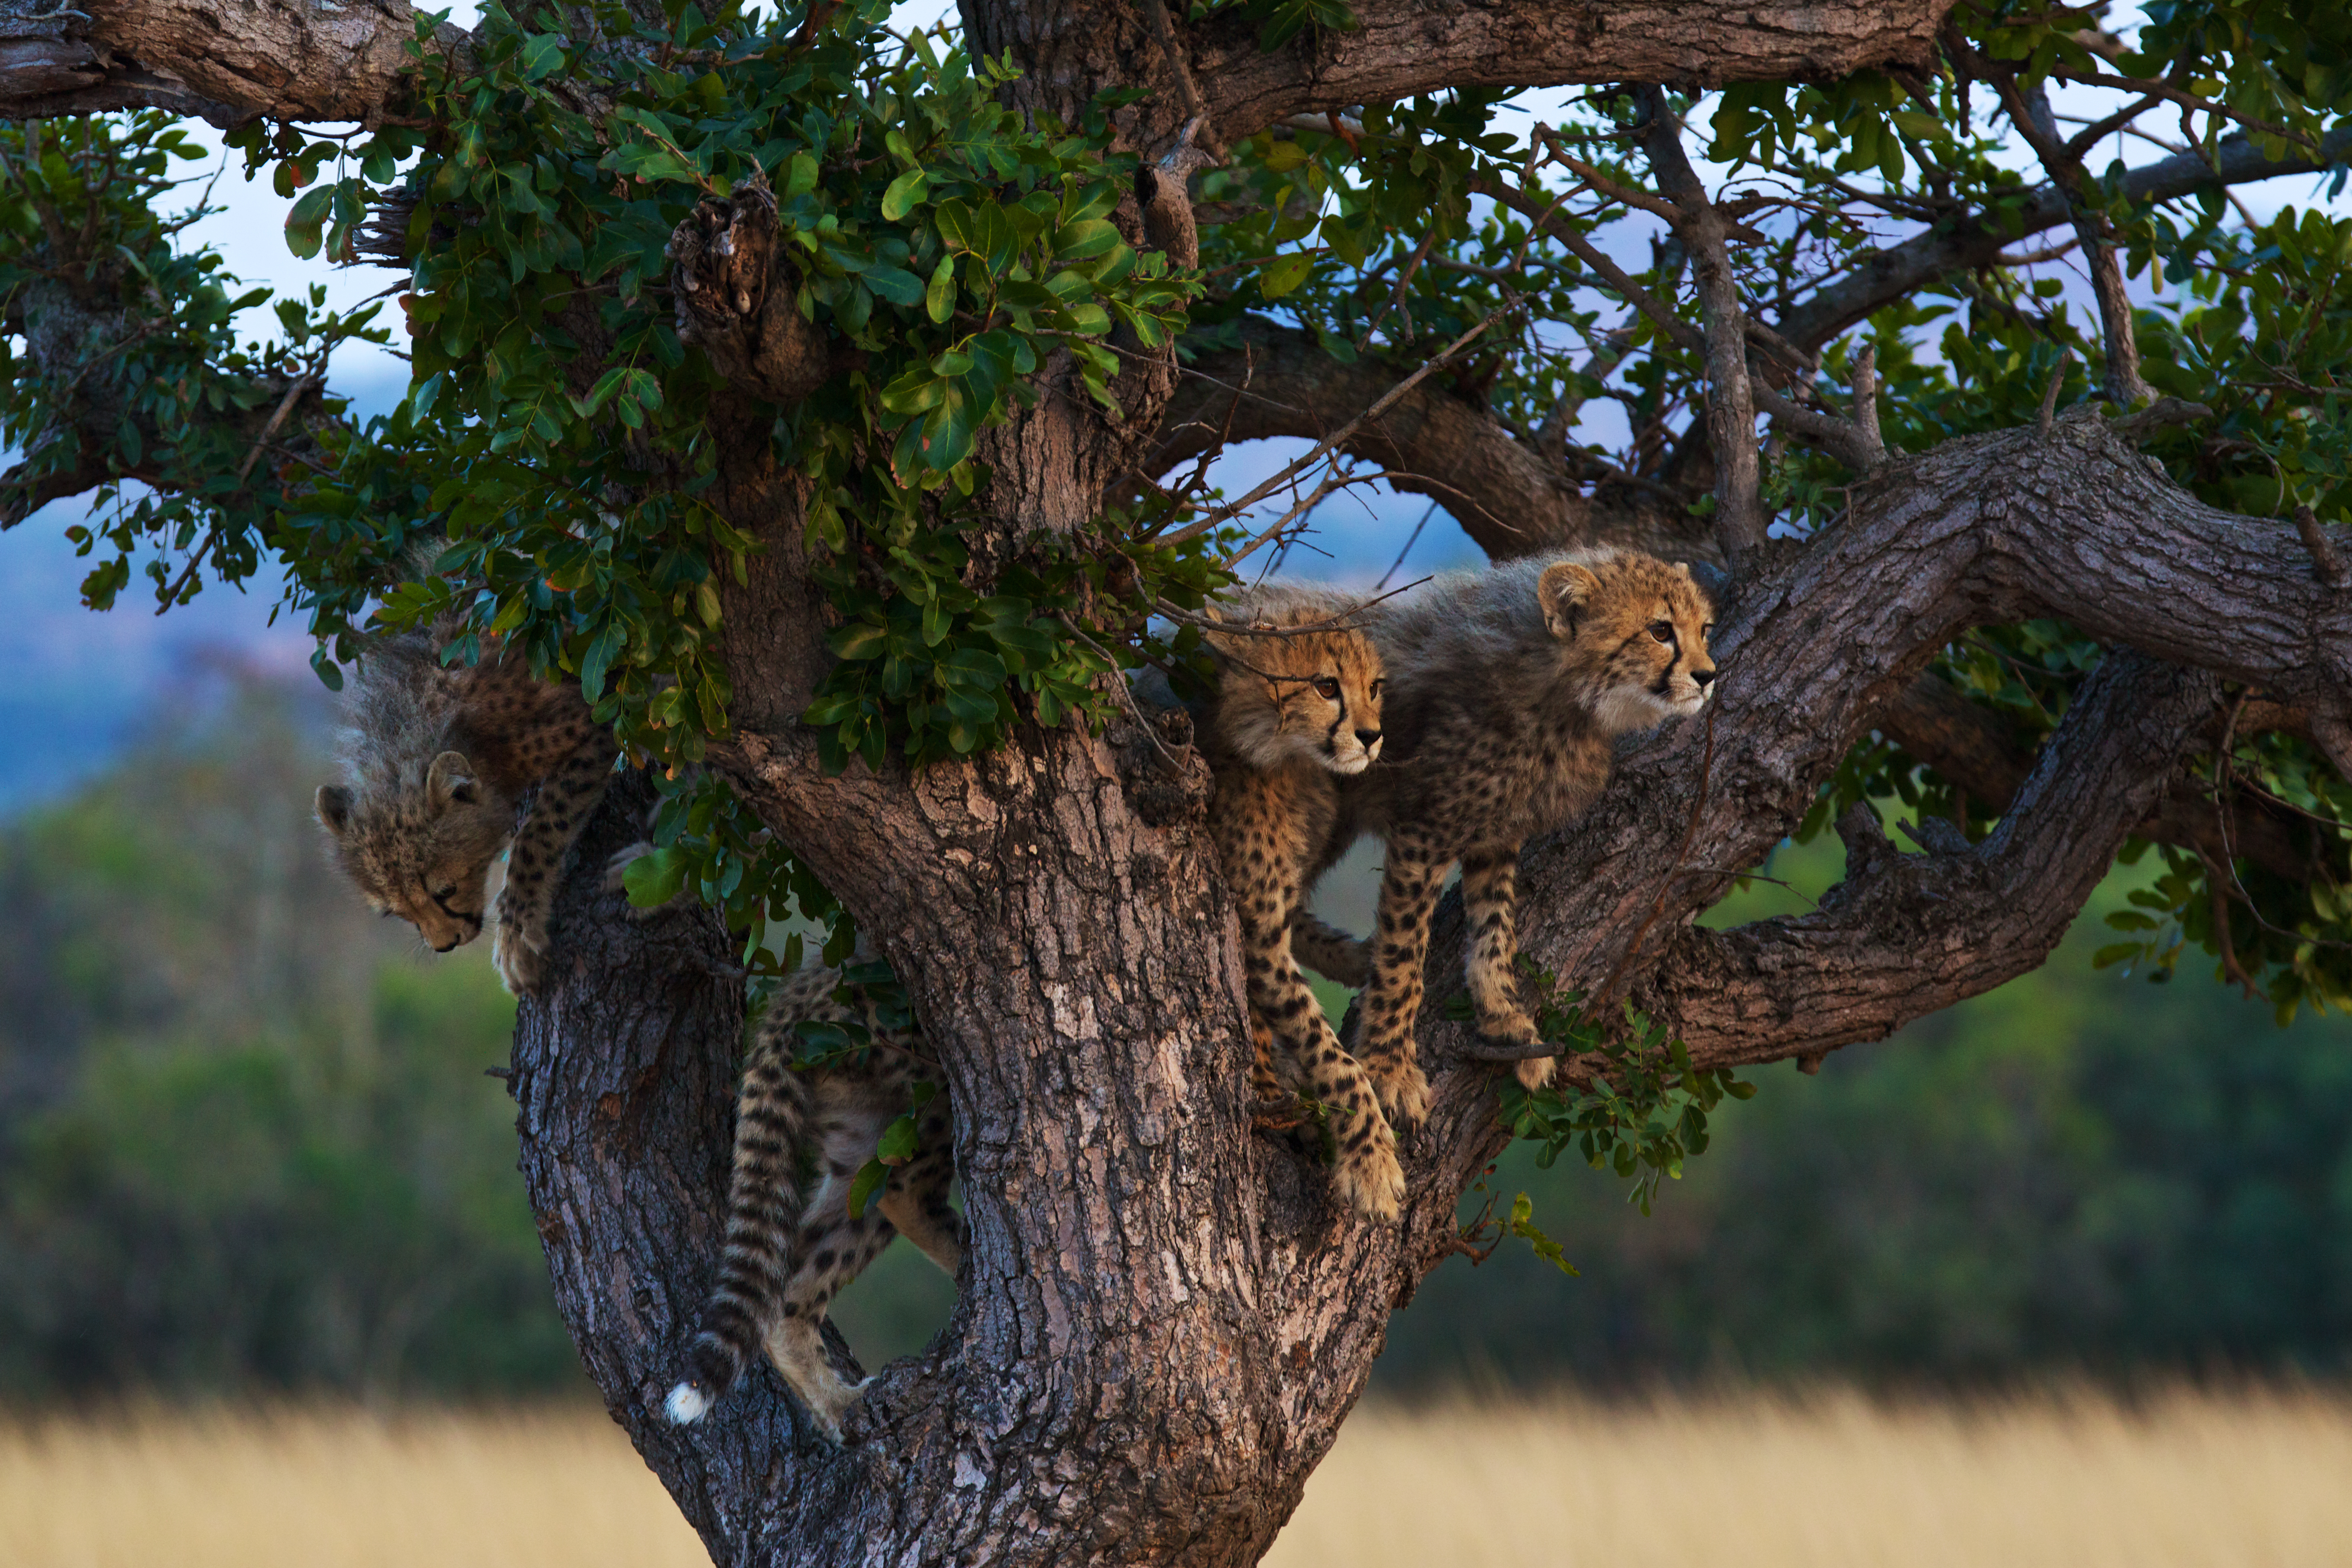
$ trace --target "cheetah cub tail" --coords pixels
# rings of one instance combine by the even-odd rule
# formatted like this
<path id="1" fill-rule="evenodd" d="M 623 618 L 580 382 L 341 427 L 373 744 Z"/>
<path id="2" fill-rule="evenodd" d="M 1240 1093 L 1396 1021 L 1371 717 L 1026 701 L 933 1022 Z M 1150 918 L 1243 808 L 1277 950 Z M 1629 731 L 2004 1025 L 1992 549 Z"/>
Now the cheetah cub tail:
<path id="1" fill-rule="evenodd" d="M 807 1140 L 809 1111 L 806 1084 L 791 1065 L 793 1037 L 781 1009 L 773 1005 L 749 1054 L 739 1100 L 735 1159 L 730 1184 L 724 1247 L 719 1275 L 702 1310 L 700 1328 L 687 1353 L 683 1375 L 664 1402 L 667 1417 L 677 1426 L 695 1423 L 732 1390 L 780 1310 L 787 1258 L 803 1210 L 797 1164 Z"/>

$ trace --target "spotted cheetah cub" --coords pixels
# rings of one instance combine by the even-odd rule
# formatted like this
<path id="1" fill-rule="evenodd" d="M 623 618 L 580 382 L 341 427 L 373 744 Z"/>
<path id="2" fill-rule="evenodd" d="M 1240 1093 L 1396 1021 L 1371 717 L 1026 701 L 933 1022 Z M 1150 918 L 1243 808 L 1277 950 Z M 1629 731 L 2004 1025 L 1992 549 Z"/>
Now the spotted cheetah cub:
<path id="1" fill-rule="evenodd" d="M 604 793 L 617 751 L 609 731 L 595 723 L 576 685 L 536 680 L 520 653 L 506 657 L 493 646 L 475 667 L 443 667 L 438 651 L 465 630 L 454 618 L 381 639 L 367 653 L 356 678 L 339 750 L 344 782 L 320 786 L 314 804 L 338 864 L 380 912 L 409 921 L 436 952 L 447 952 L 474 939 L 483 929 L 488 867 L 501 850 L 512 847 L 498 911 L 494 959 L 506 985 L 518 994 L 537 993 L 546 977 L 551 910 L 565 858 Z M 517 825 L 518 800 L 534 784 L 539 787 L 528 816 Z"/>
<path id="2" fill-rule="evenodd" d="M 1285 636 L 1250 635 L 1239 623 L 1271 631 L 1332 621 L 1356 607 L 1356 601 L 1328 591 L 1272 585 L 1228 602 L 1223 612 L 1237 629 L 1205 634 L 1220 668 L 1219 685 L 1208 706 L 1203 746 L 1216 783 L 1209 821 L 1241 926 L 1251 1024 L 1258 1051 L 1252 1081 L 1261 1100 L 1281 1096 L 1285 1079 L 1296 1079 L 1330 1112 L 1336 1147 L 1335 1187 L 1358 1211 L 1381 1219 L 1395 1217 L 1404 1189 L 1392 1133 L 1363 1068 L 1344 1050 L 1298 967 L 1294 948 L 1307 948 L 1326 971 L 1357 969 L 1356 944 L 1305 913 L 1304 895 L 1330 862 L 1339 805 L 1339 777 L 1364 774 L 1381 755 L 1383 678 L 1379 653 L 1363 632 L 1343 627 Z"/>
<path id="3" fill-rule="evenodd" d="M 667 1396 L 666 1410 L 674 1423 L 694 1423 L 731 1390 L 761 1346 L 824 1436 L 838 1444 L 842 1416 L 860 1391 L 833 1369 L 821 1333 L 828 1305 L 898 1234 L 904 1234 L 952 1277 L 960 1269 L 964 1243 L 963 1218 L 947 1201 L 952 1163 L 947 1101 L 936 1094 L 916 1111 L 919 1153 L 897 1168 L 858 1218 L 848 1215 L 847 1198 L 856 1172 L 872 1159 L 885 1128 L 913 1106 L 917 1082 L 940 1078 L 905 1017 L 841 970 L 811 964 L 786 980 L 770 1003 L 747 1057 L 741 1087 L 721 1264 L 680 1379 Z M 872 1042 L 816 1068 L 793 1068 L 803 1024 L 862 1025 Z"/>
<path id="4" fill-rule="evenodd" d="M 1519 1000 L 1516 975 L 1515 881 L 1518 848 L 1529 837 L 1564 826 L 1586 810 L 1608 783 L 1614 736 L 1698 710 L 1716 675 L 1707 647 L 1715 610 L 1686 568 L 1632 551 L 1600 549 L 1554 554 L 1441 580 L 1370 623 L 1390 677 L 1389 765 L 1364 779 L 1354 805 L 1387 844 L 1370 981 L 1362 999 L 1359 1054 L 1391 1114 L 1408 1123 L 1425 1116 L 1429 1091 L 1413 1045 L 1431 913 L 1450 865 L 1459 859 L 1471 941 L 1465 974 L 1481 1033 L 1502 1043 L 1535 1045 L 1538 1028 Z M 1519 1064 L 1519 1081 L 1533 1089 L 1549 1082 L 1554 1063 L 1540 1058 Z"/>

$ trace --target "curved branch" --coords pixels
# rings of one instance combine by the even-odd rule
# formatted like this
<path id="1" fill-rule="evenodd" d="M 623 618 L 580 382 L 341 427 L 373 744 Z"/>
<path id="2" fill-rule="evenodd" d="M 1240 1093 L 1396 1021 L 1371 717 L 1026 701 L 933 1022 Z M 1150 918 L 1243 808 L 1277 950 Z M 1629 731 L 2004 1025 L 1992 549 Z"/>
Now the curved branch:
<path id="1" fill-rule="evenodd" d="M 1637 992 L 1640 1002 L 1674 1026 L 1702 1067 L 1811 1058 L 1844 1044 L 1882 1037 L 1904 1023 L 2038 968 L 2065 933 L 2126 836 L 2157 808 L 2180 753 L 2215 711 L 2221 689 L 2215 678 L 2123 651 L 2108 658 L 2085 683 L 1999 828 L 1979 846 L 1939 819 L 1921 823 L 1924 855 L 1897 853 L 1867 805 L 1856 805 L 1837 825 L 1848 850 L 1848 872 L 1817 913 L 1717 931 L 1685 926 L 1671 941 L 1654 982 Z"/>
<path id="2" fill-rule="evenodd" d="M 1259 48 L 1260 24 L 1228 11 L 1184 28 L 1192 77 L 1202 85 L 1218 137 L 1228 144 L 1297 113 L 1324 113 L 1448 88 L 1639 81 L 1696 87 L 1738 80 L 1830 79 L 1890 65 L 1926 66 L 1948 0 L 1833 0 L 1828 4 L 1729 5 L 1717 0 L 1643 0 L 1603 7 L 1522 0 L 1478 5 L 1422 4 L 1419 0 L 1356 0 L 1357 28 L 1341 34 L 1307 30 L 1270 55 Z"/>
<path id="3" fill-rule="evenodd" d="M 8 67 L 0 95 L 0 118 L 18 120 L 153 106 L 226 126 L 256 115 L 320 121 L 372 121 L 382 113 L 409 67 L 416 13 L 403 0 L 375 0 L 367 5 L 321 5 L 294 0 L 84 0 L 70 8 L 35 0 L 0 0 L 0 59 Z M 462 49 L 469 35 L 445 22 L 434 36 L 438 47 Z"/>
<path id="4" fill-rule="evenodd" d="M 1842 275 L 1782 316 L 1776 324 L 1784 338 L 1811 351 L 1937 278 L 1996 264 L 2009 244 L 2072 221 L 2064 194 L 2043 184 L 1991 225 L 1972 215 L 1857 260 Z M 2121 182 L 2122 195 L 2137 205 L 2174 200 L 2202 191 L 2281 176 L 2316 172 L 2352 155 L 2352 126 L 2333 131 L 2322 139 L 2319 156 L 2268 160 L 2255 144 L 2241 135 L 2224 138 L 2211 164 L 2196 152 L 2178 154 L 2128 172 Z"/>
<path id="5" fill-rule="evenodd" d="M 1606 538 L 1674 558 L 1717 560 L 1710 540 L 1682 516 L 1654 504 L 1597 505 L 1569 475 L 1433 376 L 1341 444 L 1341 450 L 1391 470 L 1395 489 L 1430 496 L 1457 520 L 1471 539 L 1496 561 Z M 1345 365 L 1323 352 L 1310 333 L 1249 315 L 1240 321 L 1241 347 L 1197 356 L 1181 380 L 1147 467 L 1157 475 L 1231 442 L 1284 437 L 1325 440 L 1389 394 L 1402 377 L 1389 366 L 1368 358 Z"/>
<path id="6" fill-rule="evenodd" d="M 1878 730 L 1966 795 L 1977 816 L 2003 816 L 2034 767 L 2034 755 L 2016 744 L 2000 719 L 1931 674 L 1913 680 L 1874 721 Z M 2233 807 L 2236 819 L 2226 845 L 2212 803 L 2196 795 L 2166 794 L 2150 816 L 2132 828 L 2131 837 L 2192 849 L 2216 861 L 2228 858 L 2231 850 L 2282 878 L 2299 881 L 2309 874 L 2310 851 L 2290 820 L 2256 800 Z M 2250 736 L 2257 729 L 2305 730 L 2299 714 L 2267 703 L 2256 721 L 2240 723 L 2239 733 Z M 2200 738 L 2218 744 L 2218 734 Z"/>

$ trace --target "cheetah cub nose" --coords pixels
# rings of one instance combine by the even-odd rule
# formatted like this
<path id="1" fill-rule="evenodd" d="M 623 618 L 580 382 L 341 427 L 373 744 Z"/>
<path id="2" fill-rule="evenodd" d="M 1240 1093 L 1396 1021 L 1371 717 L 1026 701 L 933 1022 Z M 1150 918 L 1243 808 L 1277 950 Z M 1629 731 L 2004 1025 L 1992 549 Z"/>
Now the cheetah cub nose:
<path id="1" fill-rule="evenodd" d="M 1383 731 L 1380 730 L 1358 730 L 1353 732 L 1363 748 L 1369 751 L 1381 741 Z"/>
<path id="2" fill-rule="evenodd" d="M 1691 675 L 1693 679 L 1700 688 L 1705 688 L 1716 679 L 1716 671 L 1709 669 L 1704 670 L 1692 670 Z"/>

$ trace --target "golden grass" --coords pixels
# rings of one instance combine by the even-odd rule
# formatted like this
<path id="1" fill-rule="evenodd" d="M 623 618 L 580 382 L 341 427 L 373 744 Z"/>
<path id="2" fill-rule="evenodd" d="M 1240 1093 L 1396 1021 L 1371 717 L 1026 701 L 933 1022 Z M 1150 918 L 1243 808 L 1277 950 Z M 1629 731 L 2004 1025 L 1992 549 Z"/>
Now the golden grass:
<path id="1" fill-rule="evenodd" d="M 707 1568 L 709 1558 L 621 1431 L 598 1410 L 405 1414 L 383 1420 L 352 1411 L 149 1411 L 86 1422 L 34 1418 L 0 1426 L 0 1563 L 8 1568 Z"/>
<path id="2" fill-rule="evenodd" d="M 2352 1400 L 2319 1393 L 2259 1390 L 2228 1394 L 2167 1394 L 2129 1407 L 2082 1393 L 1953 1405 L 1875 1404 L 1846 1393 L 1689 1399 L 1366 1409 L 1349 1423 L 1267 1562 L 1274 1568 L 1486 1568 L 1507 1563 L 1619 1568 L 2263 1568 L 2352 1563 Z M 617 1430 L 596 1411 L 415 1413 L 384 1419 L 342 1411 L 149 1411 L 103 1418 L 0 1420 L 0 1568 L 697 1568 L 701 1547 Z"/>
<path id="3" fill-rule="evenodd" d="M 1969 1405 L 1877 1405 L 1845 1392 L 1785 1398 L 1756 1394 L 1615 1405 L 1573 1400 L 1505 1409 L 1465 1404 L 1418 1412 L 1368 1409 L 1349 1422 L 1266 1562 L 1268 1568 L 1499 1568 L 1503 1565 L 1628 1568 L 2284 1568 L 2352 1563 L 2352 1401 L 2308 1392 L 2253 1391 L 2216 1396 L 2176 1392 L 2126 1407 L 2092 1394 L 2057 1394 Z"/>

